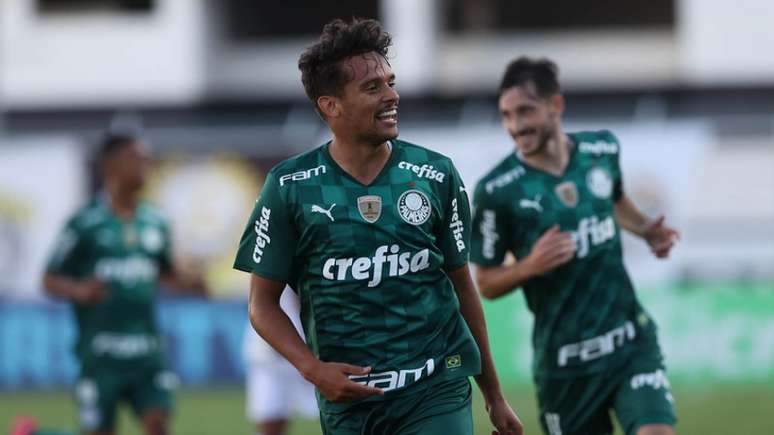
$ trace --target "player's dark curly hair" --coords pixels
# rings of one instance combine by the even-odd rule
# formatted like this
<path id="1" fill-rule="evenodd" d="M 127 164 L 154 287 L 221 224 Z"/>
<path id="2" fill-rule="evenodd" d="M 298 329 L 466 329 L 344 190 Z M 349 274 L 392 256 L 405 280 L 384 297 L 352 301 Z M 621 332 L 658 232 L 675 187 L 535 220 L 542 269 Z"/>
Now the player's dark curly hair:
<path id="1" fill-rule="evenodd" d="M 132 133 L 118 132 L 106 132 L 100 139 L 97 147 L 95 159 L 98 164 L 102 164 L 125 146 L 141 140 L 138 136 Z"/>
<path id="2" fill-rule="evenodd" d="M 523 56 L 514 60 L 509 63 L 501 80 L 498 90 L 498 95 L 502 95 L 504 91 L 512 87 L 524 86 L 530 83 L 534 84 L 537 95 L 542 98 L 548 98 L 560 92 L 560 86 L 558 80 L 558 66 L 553 62 L 545 58 L 535 59 Z"/>
<path id="3" fill-rule="evenodd" d="M 388 50 L 392 42 L 391 36 L 384 30 L 378 21 L 371 19 L 363 19 L 353 18 L 350 23 L 339 19 L 335 19 L 324 26 L 322 33 L 318 42 L 306 49 L 301 55 L 298 62 L 298 67 L 302 75 L 301 79 L 307 96 L 317 108 L 317 98 L 324 95 L 331 95 L 340 96 L 344 86 L 351 79 L 346 72 L 339 67 L 341 61 L 353 56 L 370 52 L 375 52 L 386 58 Z"/>

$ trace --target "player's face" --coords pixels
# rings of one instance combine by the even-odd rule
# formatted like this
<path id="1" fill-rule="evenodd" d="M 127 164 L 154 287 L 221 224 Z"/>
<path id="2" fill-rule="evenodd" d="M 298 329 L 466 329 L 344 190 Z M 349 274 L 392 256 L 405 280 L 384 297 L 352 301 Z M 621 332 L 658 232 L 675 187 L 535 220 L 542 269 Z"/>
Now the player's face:
<path id="1" fill-rule="evenodd" d="M 395 75 L 384 57 L 372 52 L 347 58 L 340 66 L 344 72 L 350 76 L 350 80 L 344 87 L 342 95 L 338 100 L 341 112 L 341 116 L 337 123 L 337 130 L 357 140 L 377 146 L 398 136 L 398 123 L 397 112 L 399 96 L 395 89 Z"/>
<path id="2" fill-rule="evenodd" d="M 151 159 L 150 152 L 146 144 L 140 141 L 136 141 L 124 146 L 113 155 L 108 163 L 108 169 L 111 176 L 115 177 L 122 186 L 129 190 L 138 190 L 142 188 L 145 182 L 150 166 Z"/>
<path id="3" fill-rule="evenodd" d="M 557 95 L 547 99 L 539 97 L 534 91 L 534 86 L 529 85 L 525 86 L 514 86 L 504 91 L 500 97 L 498 104 L 503 126 L 515 141 L 520 152 L 526 156 L 538 154 L 544 151 L 549 140 L 558 132 L 561 113 L 561 96 Z"/>

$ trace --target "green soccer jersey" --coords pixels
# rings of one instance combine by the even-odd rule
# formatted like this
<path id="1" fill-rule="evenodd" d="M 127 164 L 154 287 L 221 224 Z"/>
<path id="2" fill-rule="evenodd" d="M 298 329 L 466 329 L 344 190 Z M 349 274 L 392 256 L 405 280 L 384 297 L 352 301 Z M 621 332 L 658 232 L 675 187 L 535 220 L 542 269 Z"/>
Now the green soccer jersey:
<path id="1" fill-rule="evenodd" d="M 168 227 L 164 219 L 147 204 L 140 204 L 133 219 L 125 220 L 116 217 L 106 199 L 98 199 L 82 209 L 71 218 L 60 236 L 46 272 L 78 279 L 98 279 L 106 283 L 106 299 L 94 305 L 73 304 L 78 330 L 76 353 L 83 369 L 102 369 L 135 367 L 139 365 L 160 363 L 160 344 L 153 306 L 160 271 L 170 268 L 170 248 Z"/>
<path id="2" fill-rule="evenodd" d="M 568 166 L 562 176 L 554 176 L 525 164 L 516 153 L 510 155 L 489 172 L 477 185 L 475 193 L 471 259 L 482 266 L 496 266 L 503 263 L 506 253 L 511 252 L 518 260 L 525 257 L 542 234 L 557 223 L 563 231 L 571 231 L 576 247 L 575 257 L 571 261 L 548 273 L 529 280 L 523 287 L 528 306 L 535 316 L 533 335 L 534 356 L 533 369 L 537 377 L 569 377 L 612 369 L 638 348 L 655 343 L 655 326 L 638 302 L 623 262 L 619 228 L 614 213 L 615 202 L 622 196 L 622 183 L 619 162 L 619 143 L 609 131 L 569 133 L 573 145 Z"/>
<path id="3" fill-rule="evenodd" d="M 309 348 L 322 361 L 347 363 L 372 367 L 372 375 L 352 380 L 384 389 L 388 394 L 419 384 L 429 385 L 426 380 L 439 380 L 480 373 L 480 353 L 461 314 L 453 286 L 446 272 L 467 265 L 469 251 L 470 214 L 467 196 L 461 179 L 449 158 L 418 146 L 397 140 L 391 142 L 391 156 L 377 178 L 368 186 L 361 184 L 339 167 L 329 154 L 328 144 L 280 163 L 270 171 L 241 240 L 235 263 L 235 268 L 289 284 L 300 294 L 301 318 Z M 322 410 L 333 411 L 347 405 L 332 404 L 319 397 Z"/>

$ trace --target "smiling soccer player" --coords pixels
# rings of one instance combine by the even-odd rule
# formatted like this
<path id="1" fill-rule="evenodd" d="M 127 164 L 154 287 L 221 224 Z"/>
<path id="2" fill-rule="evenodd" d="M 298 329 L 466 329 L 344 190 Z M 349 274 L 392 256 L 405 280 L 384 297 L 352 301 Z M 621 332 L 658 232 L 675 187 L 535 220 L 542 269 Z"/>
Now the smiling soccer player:
<path id="1" fill-rule="evenodd" d="M 500 86 L 499 107 L 504 127 L 515 141 L 516 149 L 481 179 L 475 191 L 471 258 L 476 264 L 476 278 L 483 296 L 493 299 L 523 287 L 529 308 L 535 315 L 533 338 L 535 357 L 533 364 L 543 429 L 548 435 L 612 434 L 609 412 L 612 408 L 628 435 L 672 435 L 675 414 L 653 322 L 638 302 L 623 262 L 619 226 L 644 239 L 658 258 L 667 257 L 678 233 L 664 224 L 664 217 L 651 220 L 642 214 L 624 192 L 619 161 L 619 143 L 609 131 L 565 133 L 560 122 L 565 103 L 559 88 L 556 66 L 551 61 L 520 58 L 508 65 Z M 508 252 L 516 257 L 514 265 L 504 261 Z M 646 378 L 653 382 L 636 382 Z"/>
<path id="2" fill-rule="evenodd" d="M 502 434 L 522 434 L 522 425 L 503 397 L 489 351 L 482 310 L 468 267 L 470 220 L 468 201 L 460 177 L 451 161 L 443 155 L 397 139 L 399 96 L 395 89 L 395 76 L 386 57 L 391 38 L 375 20 L 334 21 L 325 26 L 321 39 L 302 54 L 299 62 L 305 91 L 333 134 L 332 141 L 281 163 L 270 171 L 240 244 L 234 267 L 251 273 L 250 318 L 256 331 L 316 386 L 324 434 L 421 434 L 472 435 L 470 375 L 475 377 L 484 396 L 493 425 Z M 309 348 L 300 339 L 287 316 L 279 309 L 278 299 L 286 282 L 300 295 L 301 317 Z"/>

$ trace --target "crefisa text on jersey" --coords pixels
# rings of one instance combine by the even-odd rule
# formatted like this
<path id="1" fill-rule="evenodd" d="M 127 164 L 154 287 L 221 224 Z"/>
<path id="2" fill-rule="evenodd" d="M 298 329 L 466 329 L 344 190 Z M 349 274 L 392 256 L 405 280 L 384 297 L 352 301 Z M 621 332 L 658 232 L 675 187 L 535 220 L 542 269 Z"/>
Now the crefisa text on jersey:
<path id="1" fill-rule="evenodd" d="M 576 245 L 576 254 L 577 258 L 585 258 L 589 253 L 591 246 L 598 246 L 614 238 L 616 233 L 616 228 L 614 220 L 611 215 L 601 220 L 592 215 L 592 217 L 580 219 L 577 231 L 572 232 L 572 237 Z"/>
<path id="2" fill-rule="evenodd" d="M 354 258 L 328 258 L 324 263 L 322 272 L 324 279 L 342 281 L 347 280 L 348 274 L 355 280 L 368 280 L 367 287 L 376 287 L 382 280 L 383 272 L 382 268 L 386 261 L 388 267 L 387 276 L 392 277 L 401 276 L 409 272 L 414 273 L 426 269 L 430 266 L 429 257 L 429 252 L 427 248 L 415 253 L 407 252 L 400 252 L 400 248 L 396 243 L 389 246 L 385 245 L 379 246 L 375 251 L 373 258 L 364 257 Z M 390 255 L 386 255 L 389 251 Z"/>
<path id="3" fill-rule="evenodd" d="M 482 248 L 484 257 L 488 259 L 493 259 L 495 256 L 495 248 L 496 244 L 499 239 L 499 235 L 496 230 L 496 212 L 492 210 L 483 210 L 482 214 L 483 218 L 480 224 L 480 230 L 483 237 L 483 248 Z"/>
<path id="4" fill-rule="evenodd" d="M 441 183 L 443 182 L 445 177 L 445 173 L 437 170 L 431 165 L 424 164 L 420 166 L 404 161 L 398 162 L 398 168 L 408 170 L 415 173 L 418 177 L 431 179 Z"/>
<path id="5" fill-rule="evenodd" d="M 451 222 L 449 226 L 452 231 L 455 241 L 458 252 L 462 252 L 465 248 L 465 244 L 463 239 L 463 235 L 464 227 L 462 222 L 459 218 L 457 198 L 453 198 L 451 203 L 452 207 L 452 215 Z"/>
<path id="6" fill-rule="evenodd" d="M 256 235 L 256 239 L 253 256 L 254 262 L 258 264 L 262 261 L 263 250 L 265 246 L 271 243 L 271 239 L 268 234 L 269 226 L 269 221 L 271 210 L 268 208 L 262 205 L 261 214 L 258 219 L 255 220 L 254 228 Z"/>

